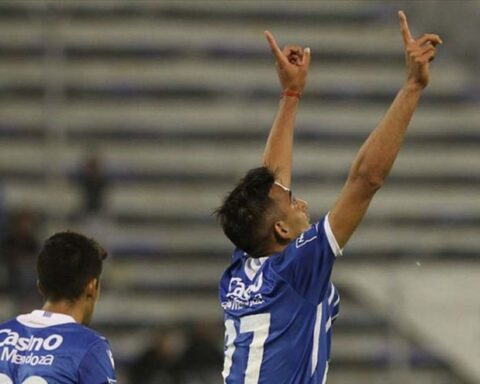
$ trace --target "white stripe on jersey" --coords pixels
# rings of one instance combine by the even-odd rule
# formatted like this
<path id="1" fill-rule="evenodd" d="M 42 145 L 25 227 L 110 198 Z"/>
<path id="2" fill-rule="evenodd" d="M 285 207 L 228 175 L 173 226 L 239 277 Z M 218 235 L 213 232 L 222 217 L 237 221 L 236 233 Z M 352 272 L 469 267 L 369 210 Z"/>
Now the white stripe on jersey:
<path id="1" fill-rule="evenodd" d="M 324 375 L 322 382 L 322 384 L 326 384 L 327 376 L 329 368 L 329 363 L 327 360 L 326 365 Z"/>
<path id="2" fill-rule="evenodd" d="M 339 304 L 340 300 L 340 297 L 338 297 L 338 298 L 333 305 L 335 307 Z"/>
<path id="3" fill-rule="evenodd" d="M 329 306 L 332 302 L 335 294 L 335 288 L 332 282 L 331 284 L 330 282 L 331 286 L 331 293 L 328 299 Z"/>
<path id="4" fill-rule="evenodd" d="M 332 324 L 332 319 L 330 316 L 326 323 L 326 331 L 327 333 L 330 329 Z"/>
<path id="5" fill-rule="evenodd" d="M 322 302 L 317 306 L 317 310 L 315 323 L 313 339 L 312 358 L 312 368 L 311 375 L 313 376 L 315 372 L 317 366 L 318 360 L 318 353 L 320 334 L 320 327 L 322 319 L 323 313 L 323 302 Z"/>

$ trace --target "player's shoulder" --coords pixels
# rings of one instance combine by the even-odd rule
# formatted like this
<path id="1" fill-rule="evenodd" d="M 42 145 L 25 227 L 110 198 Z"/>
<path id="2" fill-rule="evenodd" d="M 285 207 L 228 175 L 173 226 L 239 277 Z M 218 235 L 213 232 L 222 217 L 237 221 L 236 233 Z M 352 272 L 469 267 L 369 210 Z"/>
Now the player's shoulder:
<path id="1" fill-rule="evenodd" d="M 80 361 L 79 359 L 80 364 L 91 364 L 91 359 L 98 360 L 111 361 L 112 368 L 114 367 L 113 354 L 112 356 L 111 348 L 107 339 L 99 333 L 85 326 L 76 323 L 77 327 L 75 328 L 76 334 L 73 338 L 73 342 L 78 350 Z M 86 357 L 88 357 L 90 362 L 86 362 Z"/>
<path id="2" fill-rule="evenodd" d="M 106 341 L 104 337 L 95 331 L 83 325 L 76 322 L 72 316 L 59 313 L 54 313 L 42 310 L 35 310 L 30 313 L 20 315 L 6 323 L 6 326 L 10 326 L 21 329 L 22 327 L 28 334 L 50 334 L 54 333 L 62 336 L 62 339 L 68 344 L 72 342 L 79 346 L 86 348 L 99 342 Z"/>
<path id="3" fill-rule="evenodd" d="M 343 251 L 339 246 L 330 226 L 328 214 L 327 214 L 309 228 L 293 241 L 289 245 L 285 250 L 285 254 L 294 254 L 320 250 L 332 252 L 334 256 L 341 255 Z"/>
<path id="4" fill-rule="evenodd" d="M 97 332 L 84 326 L 85 335 L 89 336 L 88 344 L 84 348 L 80 364 L 81 369 L 89 371 L 91 366 L 96 366 L 100 365 L 102 371 L 111 377 L 108 382 L 117 382 L 113 380 L 115 367 L 114 357 L 107 339 Z"/>
<path id="5" fill-rule="evenodd" d="M 286 247 L 282 253 L 282 256 L 286 256 L 303 252 L 307 251 L 318 244 L 318 243 L 322 244 L 325 239 L 325 232 L 324 223 L 326 218 L 325 217 L 311 225 L 308 229 L 303 232 Z"/>
<path id="6" fill-rule="evenodd" d="M 1 322 L 0 323 L 0 327 L 7 326 L 11 324 L 13 324 L 17 322 L 16 318 L 12 318 L 5 320 Z"/>
<path id="7" fill-rule="evenodd" d="M 247 253 L 238 248 L 234 248 L 236 249 L 233 252 L 232 257 L 230 263 L 223 273 L 222 280 L 225 278 L 228 279 L 233 275 L 237 275 L 243 268 L 243 265 L 245 261 L 248 257 Z"/>
<path id="8" fill-rule="evenodd" d="M 300 234 L 295 240 L 291 242 L 288 248 L 291 250 L 295 250 L 300 249 L 315 240 L 321 238 L 324 232 L 324 224 L 325 218 L 322 218 L 321 220 L 311 225 L 309 229 Z"/>
<path id="9" fill-rule="evenodd" d="M 108 345 L 108 340 L 102 335 L 96 331 L 90 328 L 80 324 L 75 324 L 77 327 L 77 331 L 84 339 L 86 343 L 86 344 L 93 345 L 98 343 L 102 343 Z"/>
<path id="10" fill-rule="evenodd" d="M 14 328 L 20 326 L 20 322 L 19 324 L 16 318 L 11 318 L 0 323 L 0 330 L 11 328 Z"/>

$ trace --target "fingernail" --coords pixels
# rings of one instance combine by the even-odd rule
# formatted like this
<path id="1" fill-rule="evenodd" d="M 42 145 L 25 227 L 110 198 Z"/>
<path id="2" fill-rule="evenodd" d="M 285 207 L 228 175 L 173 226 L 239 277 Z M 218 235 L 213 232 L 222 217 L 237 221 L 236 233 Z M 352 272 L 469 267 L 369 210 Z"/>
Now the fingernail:
<path id="1" fill-rule="evenodd" d="M 305 48 L 304 52 L 310 54 L 310 48 L 308 47 L 306 48 Z"/>

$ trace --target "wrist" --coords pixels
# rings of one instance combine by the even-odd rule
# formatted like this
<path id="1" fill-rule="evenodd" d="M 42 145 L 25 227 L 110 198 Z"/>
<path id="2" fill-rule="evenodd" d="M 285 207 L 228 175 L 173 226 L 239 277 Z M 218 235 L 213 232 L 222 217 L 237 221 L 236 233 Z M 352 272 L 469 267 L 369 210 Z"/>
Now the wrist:
<path id="1" fill-rule="evenodd" d="M 302 95 L 303 94 L 299 91 L 288 89 L 284 89 L 281 94 L 281 98 L 293 98 L 300 99 Z"/>
<path id="2" fill-rule="evenodd" d="M 403 88 L 404 90 L 408 92 L 412 92 L 421 93 L 426 87 L 426 85 L 425 85 L 413 80 L 407 80 L 404 85 Z"/>

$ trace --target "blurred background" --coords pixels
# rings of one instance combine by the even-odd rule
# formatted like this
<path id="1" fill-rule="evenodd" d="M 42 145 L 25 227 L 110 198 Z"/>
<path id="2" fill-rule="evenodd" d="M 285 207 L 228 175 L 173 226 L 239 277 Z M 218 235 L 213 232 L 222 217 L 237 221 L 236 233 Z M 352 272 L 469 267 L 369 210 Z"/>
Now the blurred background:
<path id="1" fill-rule="evenodd" d="M 0 320 L 41 305 L 35 292 L 34 257 L 43 240 L 53 232 L 70 228 L 97 238 L 111 253 L 105 266 L 103 292 L 92 326 L 110 339 L 121 383 L 221 384 L 223 321 L 217 298 L 217 283 L 233 249 L 210 213 L 248 168 L 258 165 L 277 105 L 280 90 L 263 30 L 272 30 L 280 45 L 293 43 L 312 47 L 312 64 L 298 119 L 295 149 L 294 192 L 309 202 L 313 217 L 325 215 L 340 190 L 357 149 L 384 114 L 404 78 L 404 57 L 396 10 L 405 9 L 413 33 L 438 32 L 445 42 L 432 66 L 432 80 L 413 121 L 403 150 L 385 188 L 378 194 L 367 217 L 336 266 L 335 280 L 342 297 L 342 313 L 335 327 L 329 384 L 463 384 L 480 383 L 480 166 L 479 1 L 186 1 L 80 0 L 36 1 L 4 0 L 0 2 Z"/>

